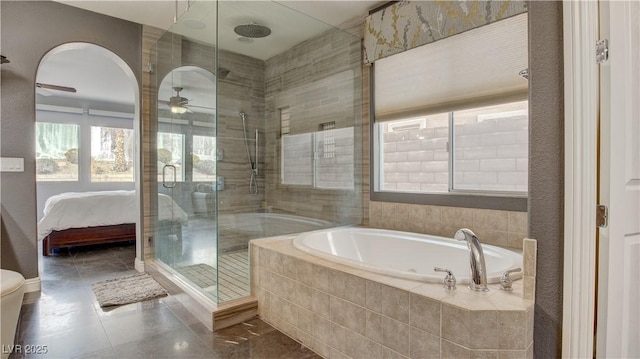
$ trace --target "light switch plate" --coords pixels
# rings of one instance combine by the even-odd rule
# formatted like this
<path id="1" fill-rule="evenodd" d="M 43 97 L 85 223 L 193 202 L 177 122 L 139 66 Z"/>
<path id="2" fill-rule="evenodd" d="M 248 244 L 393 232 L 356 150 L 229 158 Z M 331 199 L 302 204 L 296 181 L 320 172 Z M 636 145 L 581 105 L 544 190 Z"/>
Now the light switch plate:
<path id="1" fill-rule="evenodd" d="M 0 172 L 24 172 L 24 158 L 20 158 L 0 157 Z"/>

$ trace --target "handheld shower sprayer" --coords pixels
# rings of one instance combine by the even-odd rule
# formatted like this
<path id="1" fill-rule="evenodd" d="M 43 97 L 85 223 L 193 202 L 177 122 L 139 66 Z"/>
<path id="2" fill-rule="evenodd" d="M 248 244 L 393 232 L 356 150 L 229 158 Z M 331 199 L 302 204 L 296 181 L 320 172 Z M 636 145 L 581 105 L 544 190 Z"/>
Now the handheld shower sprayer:
<path id="1" fill-rule="evenodd" d="M 248 163 L 250 167 L 250 179 L 249 190 L 250 194 L 254 195 L 258 195 L 258 186 L 257 182 L 258 166 L 258 142 L 259 138 L 258 135 L 258 131 L 256 128 L 255 141 L 255 158 L 252 160 L 249 148 L 247 132 L 246 123 L 246 112 L 240 112 L 240 116 L 242 120 L 243 128 L 244 139 L 246 152 L 247 153 Z"/>

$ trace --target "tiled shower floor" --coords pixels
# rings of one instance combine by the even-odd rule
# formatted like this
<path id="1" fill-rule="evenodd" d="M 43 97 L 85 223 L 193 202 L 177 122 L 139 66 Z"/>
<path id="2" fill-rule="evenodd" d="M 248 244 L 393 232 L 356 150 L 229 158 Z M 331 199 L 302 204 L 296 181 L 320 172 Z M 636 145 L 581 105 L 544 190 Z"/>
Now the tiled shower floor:
<path id="1" fill-rule="evenodd" d="M 40 274 L 42 281 L 42 291 L 40 295 L 27 294 L 21 313 L 17 336 L 17 344 L 46 346 L 48 354 L 40 355 L 11 354 L 11 358 L 210 358 L 216 359 L 231 358 L 319 358 L 317 355 L 262 321 L 257 319 L 212 333 L 185 309 L 174 296 L 125 305 L 106 310 L 99 307 L 91 290 L 91 284 L 97 281 L 135 273 L 133 262 L 135 255 L 135 245 L 114 245 L 106 247 L 102 246 L 60 252 L 50 257 L 40 257 Z"/>

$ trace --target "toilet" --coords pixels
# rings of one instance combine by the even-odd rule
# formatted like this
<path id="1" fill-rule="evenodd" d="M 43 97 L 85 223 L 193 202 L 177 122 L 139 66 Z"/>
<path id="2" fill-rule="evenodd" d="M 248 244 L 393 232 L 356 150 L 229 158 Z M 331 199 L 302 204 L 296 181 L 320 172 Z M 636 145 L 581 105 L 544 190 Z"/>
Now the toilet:
<path id="1" fill-rule="evenodd" d="M 2 359 L 7 359 L 13 347 L 16 329 L 23 299 L 25 278 L 20 274 L 13 271 L 2 269 L 0 275 L 0 314 L 1 318 L 0 337 L 1 345 L 0 350 Z"/>

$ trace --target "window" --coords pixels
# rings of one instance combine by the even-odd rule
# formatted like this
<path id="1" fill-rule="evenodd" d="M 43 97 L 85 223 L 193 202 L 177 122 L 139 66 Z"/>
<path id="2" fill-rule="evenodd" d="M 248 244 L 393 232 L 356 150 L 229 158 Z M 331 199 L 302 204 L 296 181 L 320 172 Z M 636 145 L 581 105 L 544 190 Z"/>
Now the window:
<path id="1" fill-rule="evenodd" d="M 205 136 L 193 135 L 193 155 L 192 159 L 193 163 L 193 181 L 204 181 L 211 182 L 216 180 L 216 138 L 212 136 Z"/>
<path id="2" fill-rule="evenodd" d="M 375 200 L 525 211 L 528 186 L 528 82 L 518 74 L 528 67 L 527 32 L 527 14 L 521 14 L 451 36 L 435 42 L 376 60 L 372 72 L 373 100 L 372 177 L 374 181 L 372 196 Z"/>
<path id="3" fill-rule="evenodd" d="M 130 182 L 134 181 L 134 141 L 132 129 L 118 128 L 99 126 L 91 126 L 91 182 Z"/>
<path id="4" fill-rule="evenodd" d="M 354 158 L 354 127 L 348 127 L 340 129 L 329 128 L 323 131 L 293 135 L 289 135 L 281 137 L 281 184 L 298 185 L 312 186 L 316 188 L 333 189 L 354 189 L 354 169 L 355 165 Z"/>
<path id="5" fill-rule="evenodd" d="M 176 167 L 175 176 L 175 182 L 184 182 L 184 170 L 183 161 L 185 150 L 184 135 L 175 133 L 158 132 L 157 139 L 157 156 L 159 173 L 158 174 L 158 181 L 163 181 L 163 173 L 164 167 L 168 165 Z M 167 170 L 166 176 L 170 176 L 165 179 L 171 182 L 173 174 L 171 170 Z"/>
<path id="6" fill-rule="evenodd" d="M 78 161 L 79 139 L 79 126 L 74 124 L 55 123 L 43 122 L 36 122 L 36 181 L 78 181 L 79 177 Z"/>
<path id="7" fill-rule="evenodd" d="M 307 185 L 309 186 L 313 184 L 313 133 L 305 133 L 303 134 L 282 136 L 281 141 L 282 156 L 281 157 L 281 183 L 289 185 Z"/>
<path id="8" fill-rule="evenodd" d="M 378 182 L 378 191 L 389 191 L 431 193 L 464 192 L 498 192 L 527 193 L 528 141 L 528 130 L 527 101 L 517 102 L 426 116 L 418 118 L 377 123 L 377 132 L 379 136 L 378 156 L 381 167 Z M 423 123 L 425 126 L 406 126 L 411 123 Z"/>
<path id="9" fill-rule="evenodd" d="M 288 135 L 290 132 L 290 111 L 289 107 L 285 107 L 280 109 L 280 135 L 283 136 Z"/>

